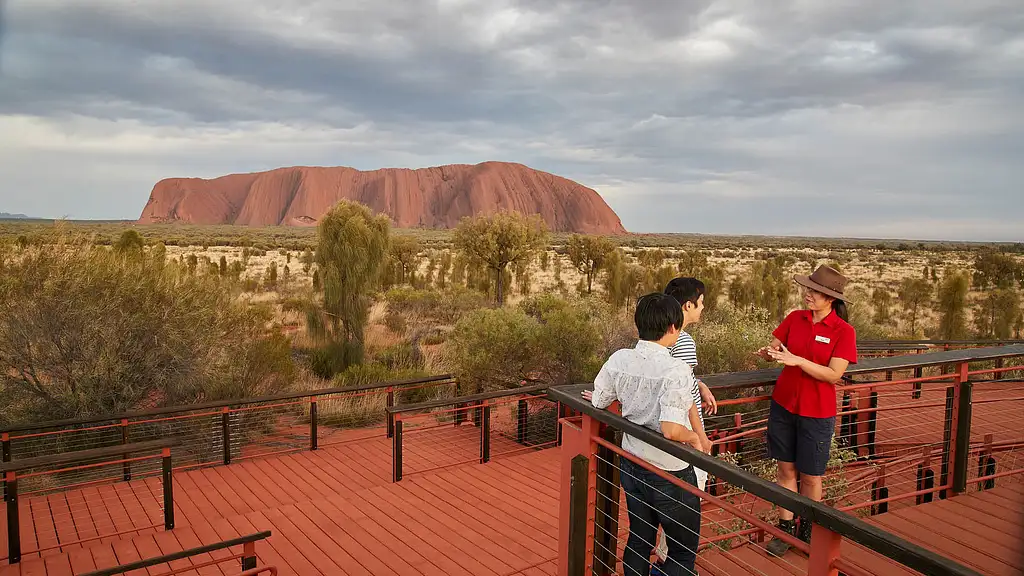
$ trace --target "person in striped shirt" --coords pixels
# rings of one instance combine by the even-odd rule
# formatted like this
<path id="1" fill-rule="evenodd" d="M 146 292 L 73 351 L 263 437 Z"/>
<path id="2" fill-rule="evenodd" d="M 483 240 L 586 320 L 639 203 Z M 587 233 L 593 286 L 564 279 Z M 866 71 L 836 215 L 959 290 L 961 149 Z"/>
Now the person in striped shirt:
<path id="1" fill-rule="evenodd" d="M 683 324 L 675 343 L 670 349 L 671 356 L 685 362 L 694 370 L 698 364 L 695 340 L 685 331 L 685 328 L 700 321 L 704 305 L 706 287 L 700 280 L 690 277 L 681 277 L 671 280 L 663 292 L 676 299 L 682 308 Z M 700 427 L 699 434 L 707 444 L 704 451 L 710 453 L 711 448 L 704 429 L 703 413 L 717 414 L 717 405 L 715 397 L 708 387 L 696 377 L 692 381 L 691 395 L 700 417 Z M 667 556 L 667 544 L 659 531 L 658 544 L 655 551 L 659 559 L 663 561 Z M 698 488 L 704 491 L 708 477 L 707 472 L 694 467 Z"/>

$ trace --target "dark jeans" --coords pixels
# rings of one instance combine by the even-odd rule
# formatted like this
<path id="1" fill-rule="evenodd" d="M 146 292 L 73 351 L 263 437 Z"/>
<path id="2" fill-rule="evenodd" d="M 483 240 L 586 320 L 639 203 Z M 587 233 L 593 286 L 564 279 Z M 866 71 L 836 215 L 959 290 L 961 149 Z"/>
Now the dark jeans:
<path id="1" fill-rule="evenodd" d="M 657 543 L 657 528 L 661 525 L 667 538 L 668 556 L 661 570 L 668 576 L 688 576 L 694 574 L 694 565 L 699 539 L 701 517 L 699 497 L 624 458 L 621 458 L 621 483 L 626 495 L 626 501 L 629 520 L 629 537 L 623 557 L 624 576 L 650 576 L 650 556 Z M 684 470 L 669 473 L 696 487 L 697 482 L 692 466 L 687 466 Z"/>

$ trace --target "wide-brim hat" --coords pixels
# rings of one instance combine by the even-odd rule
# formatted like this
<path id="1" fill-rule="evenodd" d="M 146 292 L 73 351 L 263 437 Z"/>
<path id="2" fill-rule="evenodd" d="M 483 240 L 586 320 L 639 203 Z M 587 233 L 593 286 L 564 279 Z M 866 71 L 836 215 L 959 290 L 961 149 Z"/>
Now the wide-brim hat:
<path id="1" fill-rule="evenodd" d="M 795 275 L 794 280 L 799 284 L 840 300 L 848 301 L 842 292 L 849 280 L 836 270 L 826 265 L 820 265 L 810 276 L 800 275 Z"/>

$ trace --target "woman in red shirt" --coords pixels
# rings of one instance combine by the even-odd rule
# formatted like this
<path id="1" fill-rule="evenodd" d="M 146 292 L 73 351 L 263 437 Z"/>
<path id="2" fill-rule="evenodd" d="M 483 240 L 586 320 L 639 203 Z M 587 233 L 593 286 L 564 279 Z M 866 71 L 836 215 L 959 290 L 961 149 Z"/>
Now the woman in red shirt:
<path id="1" fill-rule="evenodd" d="M 757 351 L 761 357 L 785 365 L 773 390 L 767 428 L 768 455 L 778 462 L 777 480 L 780 485 L 803 495 L 818 502 L 822 497 L 822 480 L 830 454 L 831 442 L 835 431 L 836 403 L 836 385 L 842 378 L 849 364 L 857 362 L 856 333 L 847 320 L 847 308 L 842 291 L 849 280 L 830 267 L 821 265 L 811 276 L 795 276 L 795 281 L 803 287 L 804 309 L 791 312 L 774 332 L 773 343 Z M 811 522 L 801 521 L 797 533 L 792 511 L 781 509 L 779 528 L 810 542 Z M 790 547 L 780 539 L 775 539 L 766 547 L 773 555 L 782 556 Z"/>

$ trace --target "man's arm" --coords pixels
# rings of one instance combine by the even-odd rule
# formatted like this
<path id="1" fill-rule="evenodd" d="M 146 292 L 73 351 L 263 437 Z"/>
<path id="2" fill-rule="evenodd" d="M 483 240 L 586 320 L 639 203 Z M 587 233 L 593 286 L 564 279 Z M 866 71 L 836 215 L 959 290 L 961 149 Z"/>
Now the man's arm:
<path id="1" fill-rule="evenodd" d="M 668 439 L 688 444 L 698 450 L 702 450 L 703 446 L 699 435 L 685 425 L 690 422 L 691 411 L 695 412 L 695 407 L 691 394 L 691 387 L 693 383 L 692 371 L 686 366 L 680 363 L 680 369 L 675 373 L 676 378 L 667 386 L 659 399 L 660 407 L 660 425 L 663 435 Z"/>
<path id="2" fill-rule="evenodd" d="M 703 423 L 700 417 L 696 404 L 692 404 L 688 412 L 688 416 L 691 429 L 696 433 L 701 444 L 701 450 L 709 454 L 711 450 L 711 443 L 706 434 Z"/>
<path id="3" fill-rule="evenodd" d="M 609 359 L 602 367 L 595 379 L 594 384 L 594 390 L 592 394 L 591 401 L 592 405 L 600 409 L 606 408 L 617 400 L 617 396 L 608 366 L 611 360 Z"/>

